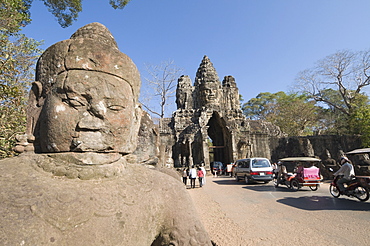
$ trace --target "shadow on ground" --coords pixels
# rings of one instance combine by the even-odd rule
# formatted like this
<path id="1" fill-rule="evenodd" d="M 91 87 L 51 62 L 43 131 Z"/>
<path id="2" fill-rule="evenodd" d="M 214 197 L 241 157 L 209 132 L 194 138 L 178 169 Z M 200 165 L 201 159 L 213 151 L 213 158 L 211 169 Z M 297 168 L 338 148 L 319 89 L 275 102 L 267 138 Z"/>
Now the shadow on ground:
<path id="1" fill-rule="evenodd" d="M 364 211 L 370 211 L 370 202 L 362 202 L 348 198 L 337 198 L 322 196 L 305 196 L 303 197 L 288 197 L 276 200 L 277 202 L 283 204 L 300 209 L 307 210 L 315 211 L 322 210 L 341 210 Z"/>
<path id="2" fill-rule="evenodd" d="M 227 177 L 227 179 L 221 178 L 223 179 L 217 180 L 219 178 L 215 177 L 210 177 L 208 178 L 207 176 L 207 182 L 208 180 L 215 183 L 219 185 L 245 185 L 245 182 L 241 180 L 238 182 L 234 179 L 236 178 L 231 177 Z"/>

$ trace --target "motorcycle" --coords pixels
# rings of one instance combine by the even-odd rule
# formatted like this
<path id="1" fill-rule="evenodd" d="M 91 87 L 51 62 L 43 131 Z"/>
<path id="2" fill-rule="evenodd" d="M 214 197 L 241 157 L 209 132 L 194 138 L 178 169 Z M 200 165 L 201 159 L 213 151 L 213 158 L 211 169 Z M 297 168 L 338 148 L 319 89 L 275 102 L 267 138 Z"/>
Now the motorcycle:
<path id="1" fill-rule="evenodd" d="M 273 180 L 273 181 L 275 188 L 278 188 L 280 184 L 281 185 L 286 185 L 290 190 L 292 186 L 291 185 L 291 177 L 294 175 L 290 174 L 287 174 L 287 177 L 283 177 L 285 176 L 278 178 L 277 175 L 278 174 L 276 174 Z"/>
<path id="2" fill-rule="evenodd" d="M 361 201 L 367 201 L 369 198 L 369 192 L 368 188 L 364 186 L 358 178 L 355 178 L 349 182 L 348 183 L 345 192 L 341 192 L 336 182 L 342 177 L 339 175 L 334 178 L 334 179 L 331 183 L 329 189 L 330 192 L 333 197 L 337 198 L 341 195 L 345 195 L 349 197 L 354 197 Z"/>

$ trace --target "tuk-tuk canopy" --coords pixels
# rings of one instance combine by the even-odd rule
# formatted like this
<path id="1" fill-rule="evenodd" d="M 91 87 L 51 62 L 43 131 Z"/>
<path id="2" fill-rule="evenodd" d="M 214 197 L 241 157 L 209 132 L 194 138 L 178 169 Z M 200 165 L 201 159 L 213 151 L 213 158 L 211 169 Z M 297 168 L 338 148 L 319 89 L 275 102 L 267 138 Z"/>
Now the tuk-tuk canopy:
<path id="1" fill-rule="evenodd" d="M 288 158 L 283 158 L 278 160 L 283 163 L 283 164 L 286 168 L 287 172 L 294 172 L 295 168 L 296 168 L 298 163 L 301 163 L 305 166 L 303 167 L 307 167 L 311 166 L 309 164 L 315 163 L 316 164 L 321 161 L 320 159 L 312 157 L 286 157 Z"/>
<path id="2" fill-rule="evenodd" d="M 344 154 L 363 154 L 370 153 L 370 148 L 363 148 L 361 149 L 356 149 L 346 153 Z"/>

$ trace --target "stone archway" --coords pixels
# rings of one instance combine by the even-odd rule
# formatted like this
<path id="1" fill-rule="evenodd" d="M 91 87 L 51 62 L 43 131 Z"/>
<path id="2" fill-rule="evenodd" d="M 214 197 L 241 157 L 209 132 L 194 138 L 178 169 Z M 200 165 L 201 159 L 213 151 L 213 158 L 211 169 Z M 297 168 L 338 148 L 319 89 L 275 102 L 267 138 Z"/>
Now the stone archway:
<path id="1" fill-rule="evenodd" d="M 233 162 L 232 153 L 232 143 L 231 134 L 229 130 L 227 129 L 225 121 L 221 118 L 217 112 L 214 112 L 212 116 L 209 120 L 207 125 L 208 129 L 207 133 L 212 142 L 212 146 L 209 147 L 209 153 L 212 154 L 213 152 L 213 158 L 209 157 L 211 161 L 220 161 L 225 164 Z"/>

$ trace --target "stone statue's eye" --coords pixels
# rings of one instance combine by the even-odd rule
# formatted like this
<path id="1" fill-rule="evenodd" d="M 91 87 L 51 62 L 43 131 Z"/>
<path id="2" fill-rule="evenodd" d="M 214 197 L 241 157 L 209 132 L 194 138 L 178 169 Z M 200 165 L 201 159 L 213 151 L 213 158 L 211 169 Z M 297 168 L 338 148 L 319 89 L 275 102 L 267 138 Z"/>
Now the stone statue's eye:
<path id="1" fill-rule="evenodd" d="M 71 106 L 77 108 L 75 107 L 80 107 L 85 106 L 85 104 L 79 100 L 71 98 L 65 98 L 67 99 L 62 99 L 63 102 Z"/>
<path id="2" fill-rule="evenodd" d="M 113 111 L 120 111 L 124 109 L 125 107 L 118 105 L 112 105 L 108 106 L 109 109 Z"/>

